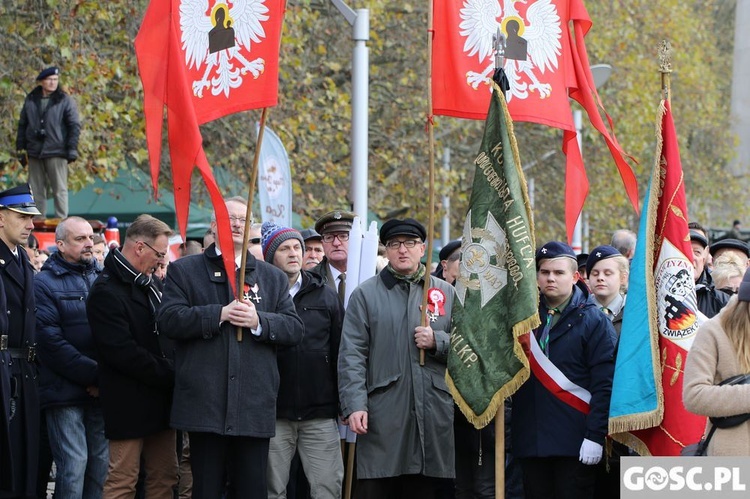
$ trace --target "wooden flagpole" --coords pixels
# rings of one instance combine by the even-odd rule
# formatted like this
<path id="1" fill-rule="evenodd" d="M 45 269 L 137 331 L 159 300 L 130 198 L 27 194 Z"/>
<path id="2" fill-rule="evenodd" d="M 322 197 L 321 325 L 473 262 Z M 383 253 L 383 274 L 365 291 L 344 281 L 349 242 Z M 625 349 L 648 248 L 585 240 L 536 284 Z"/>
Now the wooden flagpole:
<path id="1" fill-rule="evenodd" d="M 665 39 L 660 44 L 658 56 L 659 58 L 659 69 L 661 76 L 661 80 L 662 98 L 670 104 L 671 104 L 671 79 L 672 67 L 671 58 L 672 50 L 670 42 Z"/>
<path id="2" fill-rule="evenodd" d="M 247 257 L 247 251 L 249 236 L 249 227 L 252 222 L 252 206 L 254 195 L 254 190 L 257 178 L 259 158 L 263 139 L 268 108 L 264 107 L 262 111 L 256 146 L 252 167 L 248 191 L 248 198 L 245 218 L 246 222 L 244 230 L 239 279 L 236 294 L 237 292 L 236 300 L 241 301 L 243 297 L 245 274 L 245 269 Z M 243 341 L 243 334 L 242 327 L 238 326 L 236 336 L 238 342 Z"/>
<path id="3" fill-rule="evenodd" d="M 430 274 L 432 259 L 434 232 L 434 202 L 435 194 L 434 190 L 435 172 L 435 161 L 434 126 L 432 110 L 433 106 L 432 97 L 432 60 L 433 38 L 434 31 L 433 22 L 433 0 L 429 1 L 428 23 L 428 102 L 427 125 L 429 140 L 429 213 L 427 231 L 427 242 L 426 271 L 424 279 L 423 293 L 421 309 L 421 323 L 422 327 L 428 326 L 427 319 L 428 293 L 431 283 Z M 425 353 L 424 349 L 420 349 L 420 366 L 424 366 L 425 360 Z"/>

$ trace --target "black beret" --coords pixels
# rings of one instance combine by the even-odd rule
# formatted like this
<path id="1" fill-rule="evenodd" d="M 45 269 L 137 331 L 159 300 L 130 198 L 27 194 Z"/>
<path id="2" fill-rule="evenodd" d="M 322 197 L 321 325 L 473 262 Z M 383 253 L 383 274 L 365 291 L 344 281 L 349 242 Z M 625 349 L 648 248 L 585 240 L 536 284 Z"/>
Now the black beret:
<path id="1" fill-rule="evenodd" d="M 461 239 L 452 241 L 447 244 L 440 250 L 439 255 L 439 261 L 446 260 L 457 250 L 461 247 Z"/>
<path id="2" fill-rule="evenodd" d="M 729 238 L 730 239 L 723 239 L 714 243 L 710 247 L 710 253 L 713 257 L 717 251 L 721 249 L 732 249 L 740 251 L 746 256 L 750 258 L 750 249 L 747 243 L 743 241 Z"/>
<path id="3" fill-rule="evenodd" d="M 588 253 L 581 253 L 576 256 L 579 271 L 582 267 L 585 267 L 588 259 L 589 255 Z"/>
<path id="4" fill-rule="evenodd" d="M 426 238 L 426 229 L 417 221 L 411 218 L 404 219 L 392 219 L 383 224 L 380 230 L 380 241 L 384 244 L 393 237 L 399 235 L 418 237 L 424 242 Z"/>
<path id="5" fill-rule="evenodd" d="M 575 253 L 570 246 L 562 242 L 552 241 L 545 244 L 536 251 L 536 267 L 539 269 L 541 261 L 545 259 L 554 259 L 563 257 L 573 259 L 571 260 L 578 261 Z"/>
<path id="6" fill-rule="evenodd" d="M 700 232 L 696 230 L 692 229 L 689 231 L 690 235 L 690 239 L 691 241 L 695 241 L 703 245 L 704 248 L 709 246 L 708 245 L 708 241 L 706 237 Z"/>
<path id="7" fill-rule="evenodd" d="M 607 245 L 602 245 L 594 248 L 587 259 L 586 266 L 587 275 L 590 276 L 594 266 L 600 261 L 603 260 L 623 255 L 615 248 L 611 246 Z"/>
<path id="8" fill-rule="evenodd" d="M 57 75 L 59 75 L 59 70 L 58 68 L 53 66 L 54 67 L 49 67 L 44 69 L 40 72 L 36 78 L 36 81 L 40 81 L 45 79 L 50 76 Z"/>
<path id="9" fill-rule="evenodd" d="M 750 271 L 746 271 L 743 277 L 743 279 L 738 289 L 737 295 L 739 301 L 750 302 Z"/>
<path id="10" fill-rule="evenodd" d="M 30 186 L 27 184 L 22 184 L 10 189 L 0 192 L 0 209 L 8 209 L 15 212 L 27 215 L 41 215 L 40 211 L 37 209 Z"/>
<path id="11" fill-rule="evenodd" d="M 318 219 L 314 226 L 314 230 L 321 235 L 330 232 L 348 232 L 351 230 L 356 213 L 354 213 L 342 210 L 336 210 L 327 213 Z"/>
<path id="12" fill-rule="evenodd" d="M 314 229 L 305 229 L 301 231 L 300 232 L 302 236 L 302 237 L 305 242 L 309 240 L 321 240 L 322 236 Z"/>

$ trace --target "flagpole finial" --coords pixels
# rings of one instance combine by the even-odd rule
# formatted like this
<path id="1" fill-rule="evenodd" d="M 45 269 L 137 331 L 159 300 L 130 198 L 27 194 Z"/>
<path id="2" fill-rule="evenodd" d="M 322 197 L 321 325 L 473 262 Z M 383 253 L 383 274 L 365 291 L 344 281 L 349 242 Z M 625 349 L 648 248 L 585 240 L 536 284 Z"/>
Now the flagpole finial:
<path id="1" fill-rule="evenodd" d="M 659 59 L 659 72 L 661 73 L 662 89 L 663 99 L 671 103 L 671 84 L 672 62 L 672 50 L 670 42 L 665 39 L 660 42 L 658 53 Z"/>
<path id="2" fill-rule="evenodd" d="M 496 33 L 493 37 L 493 45 L 495 52 L 495 59 L 494 63 L 495 69 L 498 69 L 504 67 L 505 57 L 505 50 L 506 40 L 505 35 L 501 31 L 499 27 Z"/>

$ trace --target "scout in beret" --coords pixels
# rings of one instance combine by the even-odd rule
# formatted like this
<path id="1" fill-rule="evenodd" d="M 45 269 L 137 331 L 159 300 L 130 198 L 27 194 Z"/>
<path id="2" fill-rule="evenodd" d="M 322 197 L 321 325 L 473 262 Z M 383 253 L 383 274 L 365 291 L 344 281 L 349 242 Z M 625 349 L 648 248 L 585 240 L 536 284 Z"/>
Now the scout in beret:
<path id="1" fill-rule="evenodd" d="M 613 323 L 617 317 L 615 328 L 619 332 L 618 326 L 621 325 L 622 313 L 626 298 L 622 294 L 626 287 L 629 270 L 629 261 L 615 248 L 608 245 L 595 247 L 588 257 L 586 267 L 589 278 L 589 287 L 594 296 L 594 301 L 599 308 Z"/>
<path id="2" fill-rule="evenodd" d="M 534 361 L 530 377 L 513 396 L 513 419 L 525 424 L 511 425 L 513 453 L 524 457 L 521 464 L 524 475 L 534 477 L 527 494 L 536 497 L 572 496 L 590 498 L 591 492 L 587 485 L 596 481 L 597 465 L 601 460 L 607 428 L 614 364 L 615 333 L 612 324 L 595 306 L 586 287 L 579 280 L 577 257 L 571 247 L 563 242 L 550 241 L 536 251 L 537 283 L 540 291 L 539 312 L 541 323 L 528 338 L 528 354 Z M 581 406 L 572 393 L 580 389 L 587 394 L 586 404 Z M 549 473 L 570 475 L 571 480 L 561 481 L 548 480 Z M 556 379 L 565 379 L 568 384 L 562 387 Z M 557 456 L 549 463 L 547 456 Z"/>

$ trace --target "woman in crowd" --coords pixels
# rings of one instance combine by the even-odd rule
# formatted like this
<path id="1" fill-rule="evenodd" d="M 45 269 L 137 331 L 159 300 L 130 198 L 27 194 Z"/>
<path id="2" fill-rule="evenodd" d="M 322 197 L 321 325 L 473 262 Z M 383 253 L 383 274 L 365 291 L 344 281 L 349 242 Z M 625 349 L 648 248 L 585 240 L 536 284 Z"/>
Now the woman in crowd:
<path id="1" fill-rule="evenodd" d="M 683 399 L 685 407 L 691 412 L 710 417 L 724 417 L 750 413 L 750 385 L 744 384 L 718 386 L 721 382 L 733 376 L 750 373 L 750 272 L 746 272 L 737 293 L 720 313 L 702 325 L 697 333 L 686 362 L 683 386 Z M 717 430 L 711 439 L 708 449 L 708 456 L 750 456 L 750 419 L 738 426 Z M 707 431 L 713 425 L 709 422 L 707 426 Z"/>
<path id="2" fill-rule="evenodd" d="M 618 250 L 611 246 L 604 245 L 594 248 L 589 255 L 586 264 L 588 279 L 588 285 L 600 310 L 612 321 L 619 337 L 625 302 L 625 294 L 629 270 L 629 261 Z"/>
<path id="3" fill-rule="evenodd" d="M 712 273 L 712 277 L 715 288 L 720 290 L 730 295 L 735 294 L 742 280 L 746 267 L 738 255 L 731 253 L 724 253 L 715 259 Z"/>

